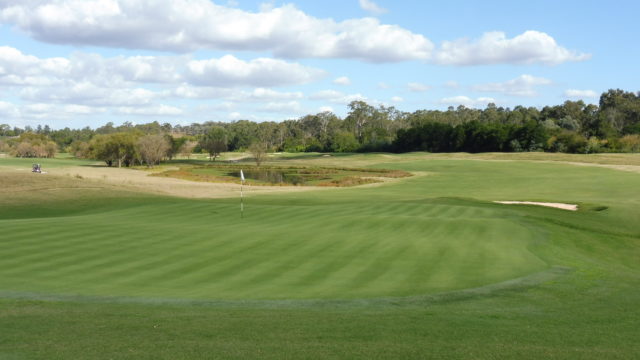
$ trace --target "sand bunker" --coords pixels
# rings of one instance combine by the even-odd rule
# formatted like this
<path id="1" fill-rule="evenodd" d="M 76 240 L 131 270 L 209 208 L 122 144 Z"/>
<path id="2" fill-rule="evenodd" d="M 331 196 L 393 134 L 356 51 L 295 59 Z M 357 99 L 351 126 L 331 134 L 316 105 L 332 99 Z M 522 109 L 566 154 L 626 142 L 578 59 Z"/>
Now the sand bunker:
<path id="1" fill-rule="evenodd" d="M 572 211 L 578 211 L 578 205 L 574 204 L 558 203 L 542 202 L 520 201 L 494 201 L 494 203 L 507 204 L 533 205 L 549 207 Z"/>

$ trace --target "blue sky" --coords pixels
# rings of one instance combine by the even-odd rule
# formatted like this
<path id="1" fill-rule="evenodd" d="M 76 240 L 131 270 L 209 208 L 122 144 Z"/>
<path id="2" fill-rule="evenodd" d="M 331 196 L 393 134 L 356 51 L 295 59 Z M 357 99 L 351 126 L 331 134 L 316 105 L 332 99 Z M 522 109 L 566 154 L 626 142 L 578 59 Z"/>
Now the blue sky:
<path id="1" fill-rule="evenodd" d="M 279 121 L 328 110 L 344 117 L 350 100 L 363 100 L 374 105 L 394 106 L 400 110 L 439 109 L 461 105 L 483 108 L 489 101 L 505 107 L 520 105 L 541 107 L 578 99 L 597 104 L 599 94 L 612 87 L 637 92 L 640 75 L 636 65 L 640 52 L 636 45 L 639 32 L 634 18 L 640 11 L 637 1 L 540 1 L 532 2 L 496 1 L 450 1 L 446 2 L 367 0 L 272 2 L 255 1 L 163 0 L 0 0 L 0 122 L 18 126 L 48 124 L 54 128 L 99 126 L 109 121 L 141 123 L 153 121 L 187 124 L 193 122 L 238 120 Z"/>

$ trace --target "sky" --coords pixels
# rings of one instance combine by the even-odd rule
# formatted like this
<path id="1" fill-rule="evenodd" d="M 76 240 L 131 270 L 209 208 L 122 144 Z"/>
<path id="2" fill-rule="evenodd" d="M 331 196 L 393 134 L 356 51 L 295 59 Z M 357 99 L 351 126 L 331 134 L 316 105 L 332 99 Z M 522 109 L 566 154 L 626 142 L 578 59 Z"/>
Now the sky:
<path id="1" fill-rule="evenodd" d="M 57 128 L 98 127 L 108 122 L 189 124 L 194 122 L 247 120 L 258 121 L 282 121 L 329 110 L 344 118 L 350 102 L 359 99 L 375 106 L 392 106 L 407 113 L 423 109 L 447 109 L 450 105 L 483 108 L 490 102 L 502 107 L 558 105 L 569 99 L 598 104 L 599 95 L 612 87 L 637 92 L 640 82 L 637 16 L 640 12 L 639 1 L 459 1 L 327 0 L 323 1 L 167 0 L 0 0 L 0 123 L 21 127 L 42 124 Z"/>

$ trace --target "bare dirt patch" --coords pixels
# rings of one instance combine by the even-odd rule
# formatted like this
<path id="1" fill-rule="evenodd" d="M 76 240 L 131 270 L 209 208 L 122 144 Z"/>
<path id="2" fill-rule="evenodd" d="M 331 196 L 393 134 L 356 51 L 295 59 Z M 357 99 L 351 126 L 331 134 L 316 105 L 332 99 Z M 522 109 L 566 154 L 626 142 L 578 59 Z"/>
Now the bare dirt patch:
<path id="1" fill-rule="evenodd" d="M 149 176 L 153 172 L 131 169 L 123 169 L 103 167 L 71 167 L 50 170 L 51 174 L 83 178 L 137 191 L 191 198 L 218 198 L 239 196 L 240 190 L 240 185 L 231 183 L 204 183 L 172 178 Z M 316 190 L 316 188 L 270 186 L 250 187 L 244 186 L 245 195 Z"/>
<path id="2" fill-rule="evenodd" d="M 578 211 L 578 205 L 574 204 L 559 203 L 543 202 L 519 201 L 492 201 L 495 203 L 511 205 L 532 205 L 550 207 L 555 208 L 572 211 Z"/>

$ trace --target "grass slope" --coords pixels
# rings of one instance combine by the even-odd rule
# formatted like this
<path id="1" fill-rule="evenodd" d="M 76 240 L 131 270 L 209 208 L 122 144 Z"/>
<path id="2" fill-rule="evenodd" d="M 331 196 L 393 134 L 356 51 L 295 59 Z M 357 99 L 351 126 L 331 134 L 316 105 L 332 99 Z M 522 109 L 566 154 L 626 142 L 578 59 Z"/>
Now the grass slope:
<path id="1" fill-rule="evenodd" d="M 236 200 L 187 200 L 82 188 L 83 180 L 40 177 L 36 182 L 56 182 L 61 190 L 46 189 L 27 196 L 10 190 L 24 185 L 24 174 L 0 174 L 6 192 L 0 193 L 0 254 L 0 330 L 0 357 L 31 358 L 191 358 L 195 357 L 332 358 L 522 358 L 628 358 L 640 350 L 637 303 L 640 298 L 640 201 L 631 195 L 640 184 L 640 175 L 607 169 L 543 163 L 454 160 L 417 160 L 417 156 L 355 155 L 352 163 L 417 172 L 421 175 L 380 186 L 247 198 L 245 218 L 240 220 Z M 580 203 L 582 210 L 574 213 L 555 209 L 492 204 L 491 200 L 529 200 Z M 344 166 L 350 157 L 330 159 Z M 315 161 L 291 157 L 283 161 Z"/>

